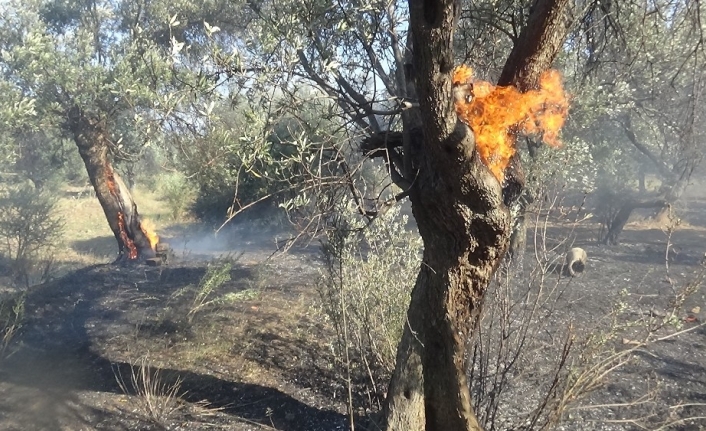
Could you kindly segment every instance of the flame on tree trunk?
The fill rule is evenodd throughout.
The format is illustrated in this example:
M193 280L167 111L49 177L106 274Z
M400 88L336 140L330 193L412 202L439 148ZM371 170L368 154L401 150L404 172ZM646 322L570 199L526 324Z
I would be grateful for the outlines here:
M486 289L509 243L512 220L508 207L514 204L523 186L521 167L516 154L500 154L492 145L482 154L483 140L473 136L458 120L467 121L463 114L476 114L475 108L452 110L454 100L472 102L474 95L456 91L452 87L453 57L453 35L459 8L455 0L409 0L410 24L413 40L413 64L420 109L422 136L417 136L420 160L416 160L419 170L410 194L414 216L424 243L423 262L413 292L383 415L386 431L478 431L483 429L475 416L466 371L466 345L474 334ZM548 68L566 33L564 18L569 2L565 0L538 0L529 21L508 61L513 83L529 80ZM518 85L522 93L533 87ZM459 78L458 84L467 80Z
M159 238L153 231L141 218L138 212L137 207L127 187L118 174L114 170L108 158L109 140L104 121L90 116L76 106L70 110L68 125L86 168L89 177L108 222L118 244L118 256L117 261L132 261L155 257L155 248Z

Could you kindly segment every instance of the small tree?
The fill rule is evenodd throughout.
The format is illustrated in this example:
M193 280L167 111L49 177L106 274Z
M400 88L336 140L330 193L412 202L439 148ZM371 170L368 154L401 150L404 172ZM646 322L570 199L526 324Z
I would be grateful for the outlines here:
M322 310L333 325L337 335L334 345L336 354L344 368L350 371L351 376L367 381L368 392L373 394L371 408L378 407L387 379L394 369L396 352L405 322L411 288L408 281L416 275L421 259L422 242L417 233L408 231L407 216L400 215L400 207L394 207L370 224L364 218L355 215L353 201L341 208L325 231L326 241L321 248L325 265L317 286Z

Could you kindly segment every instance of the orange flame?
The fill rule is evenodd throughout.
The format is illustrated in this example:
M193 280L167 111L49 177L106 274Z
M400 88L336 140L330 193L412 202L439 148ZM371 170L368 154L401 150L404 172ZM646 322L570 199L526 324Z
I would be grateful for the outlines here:
M474 80L472 67L461 65L454 70L453 83L455 88L466 86L469 92L465 98L456 99L455 106L458 117L471 128L474 133L477 150L481 159L499 181L504 181L504 172L510 159L516 152L515 141L517 134L534 135L541 135L544 142L554 147L560 147L559 132L565 121L568 110L568 99L562 85L559 72L552 70L544 72L541 76L538 90L532 90L522 93L516 88L511 86L505 87L495 86L485 81Z
M156 250L156 246L159 242L159 237L155 231L155 225L151 221L147 219L140 220L140 228L143 233L149 241L152 250Z
M118 213L118 220L119 232L121 240L125 244L128 249L128 258L131 260L135 260L138 256L138 252L137 248L134 243L129 237L125 226L124 215L120 210Z
M118 219L119 235L122 242L128 249L127 254L130 260L138 259L139 251L134 241L130 238L125 221L125 214L119 210L117 215ZM156 250L156 246L159 241L159 237L155 232L154 224L147 220L141 220L139 223L139 228L148 240L152 250ZM108 164L106 164L107 185L110 192L116 199L120 200L120 186L116 183L116 179L112 167Z

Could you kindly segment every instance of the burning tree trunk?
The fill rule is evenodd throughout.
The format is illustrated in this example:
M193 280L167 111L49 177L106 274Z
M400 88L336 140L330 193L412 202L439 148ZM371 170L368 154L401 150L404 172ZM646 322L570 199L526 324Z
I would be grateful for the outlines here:
M414 216L424 243L423 263L415 285L402 339L398 348L396 367L390 385L384 414L387 431L456 431L481 430L473 410L466 372L466 345L474 333L486 288L508 245L512 220L507 206L514 203L523 185L518 159L509 158L500 166L495 164L496 154L483 154L468 127L460 123L454 110L454 96L463 92L452 92L453 46L452 42L458 10L454 0L409 0L414 51L413 64L422 122L419 155L414 164L420 168L410 192ZM538 79L541 72L548 66L563 40L566 28L559 25L569 0L538 0L529 24L537 26L530 31L531 40L523 42L509 58L517 80ZM474 114L473 110L484 108L471 105L466 113ZM504 111L513 111L514 107L503 105ZM367 148L379 146L368 142Z
M134 261L154 257L156 244L159 238L150 229L144 226L128 188L113 168L108 158L108 152L110 143L104 122L86 115L80 108L74 107L69 114L69 127L84 163L89 177L108 222L118 244L119 255L117 261Z
M537 87L542 73L550 67L566 37L569 28L566 13L569 5L569 1L559 0L557 1L539 1L533 7L533 12L522 32L515 42L511 53L506 62L498 82L502 86L513 85L522 91L526 91ZM525 214L530 202L528 195L518 201L512 209L513 223L510 245L508 252L509 256L520 269L526 246L526 218ZM532 151L535 142L528 142L531 157L537 151Z

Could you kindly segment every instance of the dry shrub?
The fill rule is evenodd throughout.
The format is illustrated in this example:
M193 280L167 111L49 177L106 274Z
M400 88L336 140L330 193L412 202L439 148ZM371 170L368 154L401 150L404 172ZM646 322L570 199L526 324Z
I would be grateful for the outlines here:
M10 343L21 327L25 316L25 294L21 293L10 296L0 297L0 360L4 358Z
M521 273L513 274L511 270L499 270L486 295L483 313L475 338L471 340L468 355L468 372L475 411L483 428L489 431L510 429L527 430L548 430L569 420L571 411L599 420L621 410L623 422L650 428L643 411L659 404L656 388L626 397L623 402L594 405L587 404L588 396L603 388L618 370L635 358L635 353L655 343L676 337L682 333L678 317L686 299L697 292L706 274L703 270L682 286L672 286L674 296L659 315L635 317L627 300L627 289L615 293L611 309L600 315L576 317L571 311L571 303L578 302L574 278L561 276L564 254L572 245L570 240L579 224L585 221L581 209L568 214L558 209L563 206L560 194L554 193L534 207L534 241L529 251L535 263ZM550 238L549 227L558 225L564 226L564 239ZM671 231L667 231L666 250L670 247ZM654 424L662 420L653 415L648 418ZM556 214L564 214L560 220Z
M114 372L117 382L123 392L127 395L134 395L135 409L147 419L160 427L167 429L170 422L183 405L181 389L182 379L178 378L168 381L163 377L158 369L152 369L149 365L147 356L143 356L138 360L136 365L132 366L128 382L118 368Z
M617 292L613 307L600 316L576 318L570 311L570 303L579 300L570 294L574 278L562 276L563 262L575 230L588 219L581 205L568 205L557 191L538 201L530 214L534 214L534 233L525 270L517 274L506 268L498 272L485 297L483 314L474 338L470 340L467 359L469 380L475 411L485 430L546 430L568 420L570 412L590 408L584 404L589 396L608 382L615 371L633 359L635 352L657 341L679 335L677 311L686 298L697 291L704 276L697 277L681 288L674 287L674 301L664 306L670 310L660 318L637 318L630 313L626 297ZM331 223L323 250L325 264L318 286L322 311L336 330L337 338L332 347L337 359L336 365L349 388L350 403L368 396L370 409L378 408L395 364L395 355L413 286L420 264L421 239L405 230L406 220L393 210L376 220L370 226L344 215L349 213L342 211ZM656 399L654 391L626 400L625 407L640 405ZM551 238L547 230L561 225L563 239Z

